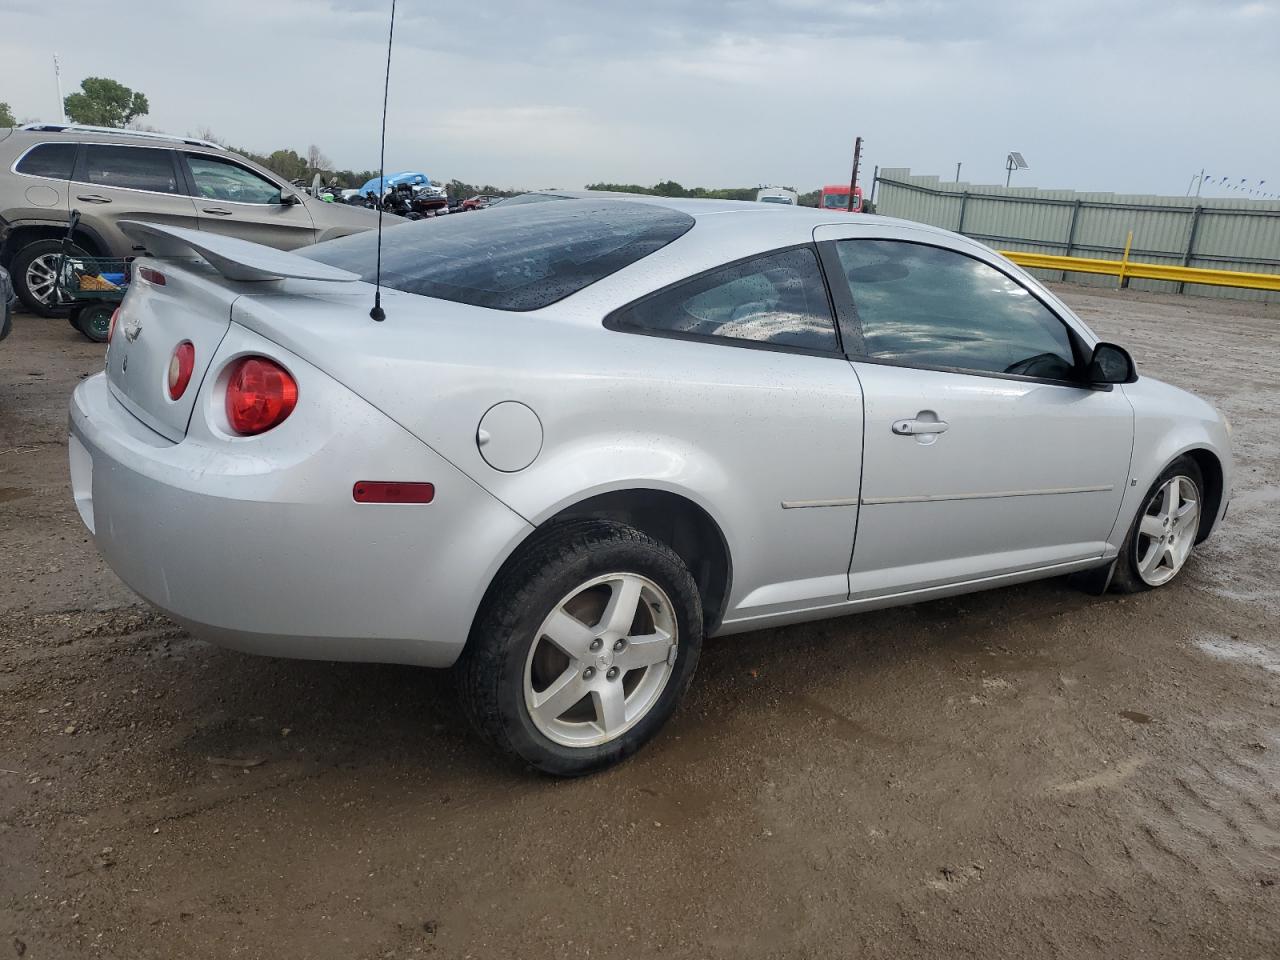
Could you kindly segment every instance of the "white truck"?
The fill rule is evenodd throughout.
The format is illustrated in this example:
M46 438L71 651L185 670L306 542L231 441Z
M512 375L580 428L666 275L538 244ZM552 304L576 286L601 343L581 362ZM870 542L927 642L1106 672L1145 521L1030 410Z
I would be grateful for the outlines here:
M784 204L793 206L798 205L798 194L794 191L785 188L775 187L764 187L757 191L756 202Z

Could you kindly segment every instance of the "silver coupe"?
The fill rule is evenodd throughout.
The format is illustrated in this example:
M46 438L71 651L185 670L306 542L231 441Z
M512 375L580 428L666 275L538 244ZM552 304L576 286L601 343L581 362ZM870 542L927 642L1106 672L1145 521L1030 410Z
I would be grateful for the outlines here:
M890 219L770 205L581 195L387 229L381 250L382 320L371 319L379 240L370 232L287 253L216 234L134 222L122 226L147 252L113 324L104 372L79 384L71 403L70 459L75 501L104 558L131 588L199 636L228 647L270 655L453 667L474 726L495 745L548 773L577 775L631 755L669 719L692 679L703 639L1072 573L1088 589L1146 590L1167 585L1226 513L1232 472L1228 424L1206 401L1138 373L1127 351L1100 339L1042 284L980 243L949 232Z

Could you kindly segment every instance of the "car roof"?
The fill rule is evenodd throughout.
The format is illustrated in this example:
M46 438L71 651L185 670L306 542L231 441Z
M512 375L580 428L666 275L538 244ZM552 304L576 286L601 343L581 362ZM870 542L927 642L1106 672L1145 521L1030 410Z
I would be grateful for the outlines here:
M645 194L603 191L548 191L529 192L564 199L601 199L650 204L674 210L690 216L704 228L713 224L735 232L750 233L758 231L783 243L806 243L812 241L813 228L824 225L846 225L850 224L910 226L922 232L950 236L949 232L923 224L880 216L803 206L758 203L754 201L689 198L674 198Z
M31 139L47 142L55 141L113 143L135 146L185 145L226 152L226 148L214 142L194 137L187 137L148 131L140 131L76 124L44 123L30 123L13 129L13 134L25 134Z
M658 206L686 215L694 221L692 228L656 251L546 307L549 314L589 325L597 324L601 316L644 295L707 270L780 249L813 244L815 228L823 226L853 227L856 232L934 243L948 247L981 246L974 241L932 226L886 217L817 208L730 200L671 198L650 195L596 191L543 191L536 191L554 204L557 199L580 206L585 210L616 204Z

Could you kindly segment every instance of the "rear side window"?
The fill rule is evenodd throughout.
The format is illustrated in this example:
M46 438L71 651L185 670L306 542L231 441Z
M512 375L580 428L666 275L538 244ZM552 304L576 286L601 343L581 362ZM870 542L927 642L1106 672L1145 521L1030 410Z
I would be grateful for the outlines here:
M15 168L17 173L54 179L65 180L70 178L75 157L76 144L68 142L38 144L27 152L19 161Z
M824 284L816 255L810 247L799 247L765 255L709 272L613 313L607 324L614 329L658 332L686 336L718 338L823 351L837 350L837 338Z
M99 144L84 144L84 152L77 180L102 186L142 190L165 193L179 193L174 163L170 150Z
M386 230L383 237L382 284L394 289L440 299L510 311L537 310L562 299L656 251L686 233L694 224L693 217L660 206L630 201L566 200L508 208L503 204L476 216L427 220ZM374 281L377 251L377 231L369 231L296 251L304 256L360 274L365 281Z

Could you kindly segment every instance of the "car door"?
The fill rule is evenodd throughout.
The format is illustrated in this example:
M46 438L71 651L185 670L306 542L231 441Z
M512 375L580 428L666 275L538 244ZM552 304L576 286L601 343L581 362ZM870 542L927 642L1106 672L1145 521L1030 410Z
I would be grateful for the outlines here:
M1101 556L1116 518L1128 473L1133 433L1133 410L1121 390L1089 387L1078 379L1089 344L1030 288L1001 267L1000 258L929 243L862 237L824 243L824 258L841 316L845 345L864 390L865 436L860 518L850 568L851 600L906 592L1063 565Z
M293 203L282 202L282 185L228 157L186 150L179 156L189 178L202 231L224 234L289 251L313 243L315 239L314 224L305 202L285 186L285 192L297 198Z
M184 189L173 149L91 142L82 144L73 172L69 200L71 209L80 211L84 228L104 241L115 255L126 255L133 247L133 241L125 237L116 224L121 220L141 220L195 229L196 225L195 205Z
M732 629L795 611L844 603L847 599L849 550L857 517L857 488L862 449L861 389L841 351L815 248L808 244L760 254L680 282L611 314L605 323L610 329L667 338L667 345L635 345L636 370L662 369L671 384L660 392L662 408L680 411L664 427L655 413L655 430L685 437L724 472L715 485L735 543L732 591L725 619Z

